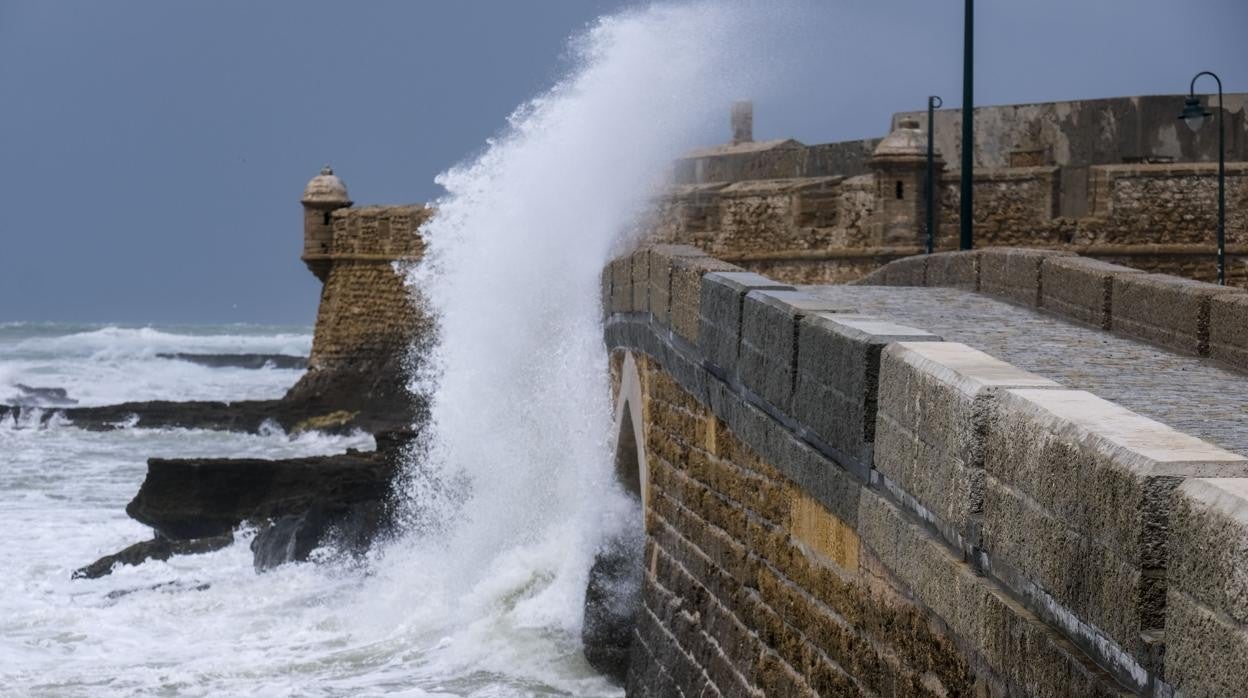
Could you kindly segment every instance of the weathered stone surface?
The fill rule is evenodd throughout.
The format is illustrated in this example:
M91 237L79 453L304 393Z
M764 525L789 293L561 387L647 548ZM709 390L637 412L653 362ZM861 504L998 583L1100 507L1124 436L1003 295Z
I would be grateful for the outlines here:
M791 286L779 283L752 272L710 272L703 277L700 309L698 343L700 349L709 361L734 377L736 373L741 331L741 318L745 295L754 290L792 290Z
M1128 693L1080 653L984 577L977 576L972 568L929 534L907 520L898 509L875 493L864 491L858 516L861 540L922 604L935 613L965 642L971 646L1006 686L1006 694L1053 697L1078 696L1119 696Z
M884 319L858 315L817 313L803 317L799 325L796 387L790 414L826 444L869 468L875 430L877 393L881 352L886 344L904 341L940 341L939 337L923 330L897 324Z
M741 338L738 369L739 378L745 386L782 411L787 411L792 397L796 372L798 322L804 317L815 312L851 312L853 308L801 292L800 291L752 291L746 295L742 309Z
M632 277L632 255L625 255L610 261L611 276L612 274L610 312L615 313L633 312Z
M1042 284L1041 265L1044 260L1053 257L1074 256L1069 251L1020 248L985 248L979 253L979 291L1034 308L1040 304Z
M700 306L702 294L702 278L705 273L713 271L744 271L737 266L709 257L677 257L672 260L670 311L670 326L680 336L689 342L697 344L700 319Z
M1022 370L962 344L949 342L903 342L889 345L881 355L877 421L875 429L874 468L915 499L932 516L966 536L970 531L971 517L982 511L984 431L996 393L1009 387L1057 388L1057 383Z
M1248 628L1197 602L1180 590L1172 589L1168 594L1166 608L1166 680L1174 687L1176 696L1234 696L1243 694L1248 673Z
M1226 363L1240 370L1248 370L1248 294L1218 294L1210 299L1209 318L1209 355L1213 358Z
M1129 274L1114 277L1112 296L1112 326L1114 331L1128 336L1149 341L1177 351L1200 356L1208 356L1210 305L1212 298L1218 295L1244 293L1240 290L1159 274Z
M631 254L631 264L630 268L632 289L632 295L631 306L634 312L650 312L649 298L650 260L650 250L648 246L642 246Z
M677 258L698 257L705 256L704 252L695 247L687 245L672 245L658 244L649 247L649 309L656 322L662 325L670 325L670 310L673 260Z
M883 285L896 286L926 286L926 271L928 255L915 255L895 260L882 267L883 275Z
M1033 584L1084 623L1097 629L1143 665L1150 657L1140 636L1163 626L1164 589L1155 572L1166 567L1166 542L1172 492L1184 477L1248 476L1248 458L1222 450L1083 391L1015 389L1003 391L986 432L984 466L990 486L983 508L983 545L995 563L1009 566L1027 583Z
M582 647L587 660L593 667L619 685L625 685L641 597L644 565L643 552L644 542L639 530L613 538L597 554L590 570L584 601L584 619L582 629Z
M979 288L980 263L978 250L965 252L948 252L936 253L926 256L925 275L926 286L959 288L973 291Z
M1191 597L1194 602L1216 611L1241 627L1248 625L1248 478L1193 478L1185 481L1177 490L1170 519L1168 581L1171 587Z
M1107 330L1111 328L1112 294L1114 276L1125 274L1140 274L1140 270L1084 257L1049 256L1045 258L1041 266L1042 277L1040 306L1046 310L1066 318Z

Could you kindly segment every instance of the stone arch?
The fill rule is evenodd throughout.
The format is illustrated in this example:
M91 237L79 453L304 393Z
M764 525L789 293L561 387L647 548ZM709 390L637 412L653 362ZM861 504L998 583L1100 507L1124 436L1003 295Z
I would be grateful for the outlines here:
M643 402L642 386L636 362L631 352L625 352L620 386L615 409L616 440L615 451L615 469L617 478L626 491L641 499L643 513L648 510L648 462L646 453L642 410Z

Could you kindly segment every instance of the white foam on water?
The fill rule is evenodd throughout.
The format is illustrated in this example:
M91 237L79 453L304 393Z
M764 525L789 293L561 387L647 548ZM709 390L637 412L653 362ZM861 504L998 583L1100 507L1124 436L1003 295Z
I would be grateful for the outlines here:
M803 14L786 3L702 1L648 7L601 19L571 44L568 74L554 88L519 109L477 159L446 172L438 215L426 229L430 256L412 277L440 318L440 339L416 385L433 396L432 423L404 482L412 533L375 550L363 564L330 557L321 564L293 564L262 575L253 573L247 535L221 551L120 568L104 579L69 581L71 570L151 535L122 510L142 482L146 457L231 456L287 457L369 446L367 437L287 436L276 430L257 435L135 429L88 434L56 422L0 425L0 531L0 586L0 694L75 696L148 695L465 695L619 695L580 656L579 631L587 571L598 543L617 527L640 525L611 473L611 417L599 312L598 272L613 250L622 249L671 159L692 146L724 140L728 103L743 97L763 98ZM228 399L279 395L299 372L238 371L230 380L209 384L220 371L176 362L176 374L156 367L155 351L306 353L308 337L298 332L221 332L205 339L186 329L94 328L6 343L2 333L36 332L29 324L0 325L0 366L6 381L68 388L71 397L102 403L128 399Z

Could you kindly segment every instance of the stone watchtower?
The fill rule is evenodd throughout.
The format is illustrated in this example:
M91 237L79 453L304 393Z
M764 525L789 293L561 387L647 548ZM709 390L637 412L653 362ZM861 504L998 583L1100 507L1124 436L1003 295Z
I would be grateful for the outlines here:
M881 245L922 245L926 207L925 186L926 164L926 136L915 119L902 119L895 130L878 143L869 161L869 166L875 177L876 191L876 207L870 227L873 243ZM944 168L944 162L937 151L934 160L938 187L940 170Z
M333 231L332 216L333 211L351 206L353 202L349 198L346 186L333 172L327 164L320 173L306 184L301 200L304 211L304 244L301 258L318 279L325 283L331 264L331 256Z

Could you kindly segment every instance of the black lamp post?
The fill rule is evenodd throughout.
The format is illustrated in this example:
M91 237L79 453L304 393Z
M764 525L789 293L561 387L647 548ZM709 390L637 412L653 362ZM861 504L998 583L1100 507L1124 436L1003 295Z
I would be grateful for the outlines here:
M942 106L943 102L939 96L929 96L928 101L927 128L926 161L926 235L925 239L926 253L931 254L934 249L935 227L935 210L936 200L934 176L934 111Z
M968 250L973 248L973 228L972 224L973 206L973 152L974 148L973 125L973 0L965 0L964 13L964 62L962 112L962 128L960 202L960 249Z
M1199 130L1210 113L1203 108L1195 95L1194 88L1196 80L1205 75L1212 77L1218 85L1218 207L1217 230L1217 283L1225 286L1225 157L1222 84L1219 77L1211 71L1202 71L1193 77L1189 89L1189 96L1185 101L1184 109L1179 117L1194 133Z

